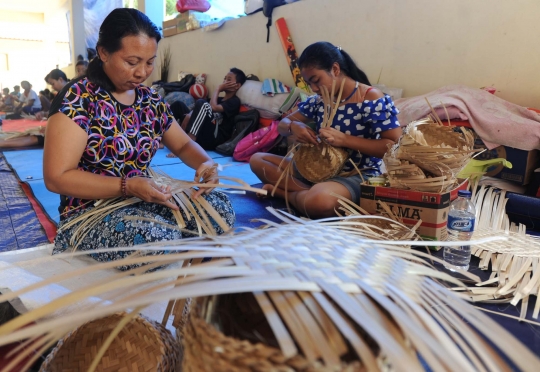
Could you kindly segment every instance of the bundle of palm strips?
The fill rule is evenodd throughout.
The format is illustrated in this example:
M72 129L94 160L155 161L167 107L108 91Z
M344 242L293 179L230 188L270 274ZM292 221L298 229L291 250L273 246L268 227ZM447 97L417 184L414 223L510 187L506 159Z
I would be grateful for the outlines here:
M201 182L186 181L174 179L162 171L156 171L149 167L148 174L158 185L171 186L172 202L177 204L188 220L195 219L197 231L186 230L186 221L179 210L171 210L177 222L177 226L167 226L194 235L208 235L212 236L217 235L210 218L214 220L223 231L227 231L231 229L220 215L204 197L193 198L194 188L212 189L216 188L246 191L252 191L257 193L266 194L266 190L254 188L238 178L219 176L215 181L228 181L233 183L209 183L207 178L212 174L212 169L208 169L206 174L201 175ZM73 233L70 242L71 246L76 248L93 227L107 215L113 211L129 205L141 202L140 198L132 197L127 199L119 198L97 200L94 204L94 208L62 225L60 229L67 229L78 224ZM126 216L125 218L143 223L163 224L163 222L154 219L150 220L139 216ZM214 168L219 167L215 164Z
M308 144L298 144L293 147L287 155L291 160L283 173L292 175L294 166L304 178L314 183L322 182L335 176L339 175L343 167L349 156L348 152L344 148L336 147L317 137L319 141L318 145ZM320 126L322 128L328 127L332 124L339 107L345 81L343 78L336 102L332 102L335 95L336 81L333 80L331 94L324 85L321 88L321 95L323 103L323 119ZM281 179L276 183L279 185Z
M457 175L462 170L474 154L474 137L471 131L462 127L445 126L439 119L435 120L431 117L409 123L405 129L403 134L397 143L388 150L383 159L387 169L389 181L392 187L428 192L444 192L453 189L458 184Z
M0 346L20 340L32 345L28 352L19 351L20 355L45 350L70 331L89 321L127 310L138 311L155 302L173 300L191 304L178 315L185 320L178 331L184 344L184 371L379 371L383 370L412 371L424 370L503 371L516 367L524 371L533 371L540 363L540 359L495 322L448 289L446 285L464 286L457 279L432 268L425 253L400 247L408 242L379 241L367 239L352 229L357 216L341 217L319 221L307 221L273 211L285 223L279 224L268 221L266 229L248 229L231 234L118 249L127 250L171 250L166 256L128 257L115 262L98 263L90 268L61 273L48 280L21 290L0 295L1 303L44 285L86 275L91 271L152 260L152 266L165 266L162 270L149 272L140 270L134 275L119 274L54 300L44 306L24 314L0 326ZM98 296L105 300L75 311L60 311L89 296ZM191 262L204 257L213 259L198 265L175 266L178 262ZM76 252L48 257L47 260L62 260L85 252ZM467 272L461 274L477 282L477 277ZM118 332L126 322L120 322L113 334ZM499 238L493 237L482 242L497 242Z

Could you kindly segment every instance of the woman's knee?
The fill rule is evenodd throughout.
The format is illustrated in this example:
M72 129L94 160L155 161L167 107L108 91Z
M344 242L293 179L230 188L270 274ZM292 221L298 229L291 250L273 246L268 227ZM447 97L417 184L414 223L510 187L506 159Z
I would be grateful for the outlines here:
M335 209L339 206L338 199L334 196L327 192L316 190L311 189L305 199L305 209L308 214L314 217L328 217L335 216Z

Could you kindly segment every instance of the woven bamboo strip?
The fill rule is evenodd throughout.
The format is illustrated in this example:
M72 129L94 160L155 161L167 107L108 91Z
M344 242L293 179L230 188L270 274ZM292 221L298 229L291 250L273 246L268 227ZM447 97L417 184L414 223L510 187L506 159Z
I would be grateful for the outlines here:
M457 357L432 340L437 339L449 341L433 329L437 322L419 321L430 314L421 308L427 306L418 290L427 280L433 290L446 293L444 298L437 297L432 301L440 301L458 314L465 311L472 315L471 309L454 304L458 297L430 278L460 284L456 279L435 270L419 259L428 255L402 248L403 242L385 242L362 239L362 232L351 230L350 225L358 215L319 221L307 221L286 217L289 223L261 230L248 230L223 236L147 245L138 248L143 254L148 250L171 250L168 258L184 262L194 257L231 257L236 266L223 265L184 267L165 267L159 272L141 273L128 279L125 275L109 278L109 286L88 287L77 293L65 296L62 300L29 312L23 323L13 321L0 327L0 344L30 337L50 334L51 330L63 330L109 314L163 300L182 299L198 296L207 298L202 304L201 318L193 317L194 323L186 329L186 340L201 341L195 333L204 328L206 343L212 334L213 313L220 307L219 294L248 292L280 293L278 312L291 332L290 337L301 346L302 354L289 359L284 358L285 351L268 350L261 346L242 349L244 344L228 339L228 344L236 350L234 360L220 353L206 354L202 344L187 345L186 353L202 352L201 358L215 371L228 363L263 362L262 355L274 355L273 361L281 360L287 365L341 368L345 362L336 346L341 338L348 340L356 358L353 363L361 363L367 370L379 370L378 364L387 362L401 370L414 370L418 365L417 352L421 352L432 369L450 365L449 361L464 359L475 365L467 355ZM58 318L53 314L65 305L87 297L114 293L126 287L131 293L109 303L100 303L74 313L67 312ZM316 316L302 295L288 291L309 291L326 317ZM331 328L340 332L337 344L329 339L323 352L314 337L324 337ZM470 345L469 351L478 360L484 360L485 346ZM535 362L523 347L517 344L517 355L527 362ZM493 326L491 337L509 337L500 328ZM320 320L324 318L332 322L332 327L324 327ZM20 329L31 320L39 320L36 325ZM130 290L140 288L141 296L135 296ZM171 279L169 287L162 285L162 279ZM357 300L363 293L367 293L366 301ZM464 339L468 331L456 330ZM215 342L225 341L223 333ZM414 327L405 320L414 319ZM240 358L240 349L248 353ZM395 290L389 283L399 283ZM141 256L132 259L139 260L149 257ZM470 321L476 327L478 322Z

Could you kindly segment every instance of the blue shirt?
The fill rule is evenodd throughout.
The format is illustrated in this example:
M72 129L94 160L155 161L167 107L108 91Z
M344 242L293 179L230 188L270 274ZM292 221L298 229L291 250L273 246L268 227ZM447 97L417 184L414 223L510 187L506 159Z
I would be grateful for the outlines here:
M386 95L376 100L365 100L360 103L347 103L340 106L330 127L352 136L369 139L377 139L381 138L380 133L400 127L397 117L398 111L393 102L390 96ZM307 101L299 104L299 112L303 115L315 121L317 126L317 132L319 131L323 118L324 109L322 100L320 96L316 95L308 98ZM370 167L375 168L379 173L382 163L382 159L375 157L366 155L354 150L348 149L349 156L360 169ZM354 167L348 162L344 165L343 172L351 171Z

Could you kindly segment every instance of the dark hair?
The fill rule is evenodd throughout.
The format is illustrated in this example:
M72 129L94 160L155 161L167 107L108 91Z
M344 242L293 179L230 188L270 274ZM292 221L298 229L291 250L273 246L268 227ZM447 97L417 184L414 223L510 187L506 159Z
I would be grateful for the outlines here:
M309 45L302 53L298 61L298 66L301 68L305 68L309 67L323 70L330 71L334 63L338 63L341 70L347 76L359 82L367 85L371 85L367 76L356 64L349 54L340 48L328 42L316 42L316 43Z
M76 66L85 65L83 66L87 67L89 63L88 62L88 61L83 60L79 60L76 64Z
M57 80L61 78L66 82L70 81L69 80L66 75L62 70L58 69L52 69L49 74L45 77L45 80L48 84L48 79L50 79Z
M6 88L3 88L3 92L8 92L9 94L10 90L8 87L4 87Z
M88 61L90 61L95 57L97 53L95 49L93 48L87 48L87 55Z
M19 85L15 85L13 88L15 89L13 90L20 89L20 86Z
M237 84L238 83L240 83L240 85L242 85L244 84L246 80L246 76L245 73L241 70L237 68L234 67L230 69L230 73L231 71L235 76Z
M140 34L144 34L151 38L154 38L158 43L161 38L159 30L144 13L132 8L116 8L105 19L100 27L98 40L95 48L101 47L109 53L113 53L121 49L122 45L122 39L127 36L135 36ZM102 62L98 53L97 57L90 61L87 71L87 77L89 81L109 91L115 91L115 86L103 70Z
M77 61L81 61L85 59L84 58L80 53L77 57Z

